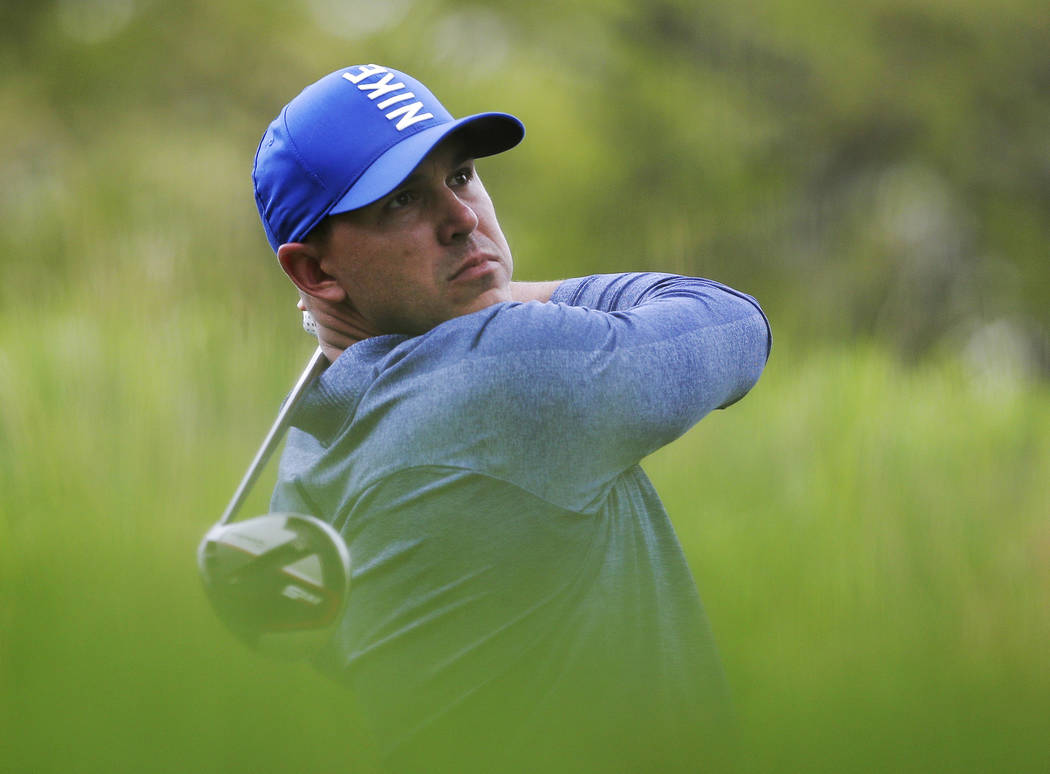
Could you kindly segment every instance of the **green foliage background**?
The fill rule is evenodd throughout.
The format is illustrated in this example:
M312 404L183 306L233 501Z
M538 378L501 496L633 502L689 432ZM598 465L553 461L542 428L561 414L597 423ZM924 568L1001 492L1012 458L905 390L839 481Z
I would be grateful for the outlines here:
M697 2L621 0L501 4L427 1L51 0L0 4L0 256L0 771L371 771L375 762L363 719L347 696L302 666L275 664L241 650L215 622L197 584L195 544L222 508L311 347L257 220L249 184L250 161L263 127L304 84L346 63L378 61L418 74L456 114L499 108L522 116L530 133L522 148L481 165L524 280L641 268L709 275L756 294L775 325L774 355L755 393L652 457L646 465L668 505L705 599L737 698L746 771L1046 771L1050 766L1050 395L1050 266L1050 10L1036 0L910 0ZM267 479L247 510L264 511Z

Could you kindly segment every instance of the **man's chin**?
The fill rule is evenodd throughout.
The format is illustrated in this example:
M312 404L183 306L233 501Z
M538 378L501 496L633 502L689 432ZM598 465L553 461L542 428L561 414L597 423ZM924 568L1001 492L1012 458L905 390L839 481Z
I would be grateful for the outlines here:
M481 293L471 302L467 306L466 310L462 314L467 314L479 311L495 304L512 300L509 286L504 285L490 288Z

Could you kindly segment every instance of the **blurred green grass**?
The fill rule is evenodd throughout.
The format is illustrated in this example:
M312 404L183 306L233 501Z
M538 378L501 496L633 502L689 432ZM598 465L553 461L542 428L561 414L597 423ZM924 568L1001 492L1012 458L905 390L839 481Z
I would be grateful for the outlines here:
M671 512L706 603L736 696L747 771L1046 771L1050 734L1050 523L1046 471L1050 469L1050 395L1044 385L1022 382L993 389L950 357L908 369L873 344L797 352L790 339L778 341L769 368L753 394L727 412L718 412L645 464ZM202 314L160 345L148 331L122 325L108 303L82 301L87 307L69 315L0 314L0 484L0 541L4 728L0 768L12 771L368 771L375 761L362 718L349 697L302 665L284 666L243 651L214 620L198 585L194 553L198 539L219 513L311 346L287 319L265 336L230 344L220 316ZM264 512L271 469L246 510Z
M707 604L738 699L749 763L754 771L1045 771L1050 764L1050 520L1050 398L1044 386L990 385L950 358L907 369L873 345L858 344L797 356L789 341L775 348L769 368L754 393L733 409L707 418L683 440L654 456L647 467L667 503Z

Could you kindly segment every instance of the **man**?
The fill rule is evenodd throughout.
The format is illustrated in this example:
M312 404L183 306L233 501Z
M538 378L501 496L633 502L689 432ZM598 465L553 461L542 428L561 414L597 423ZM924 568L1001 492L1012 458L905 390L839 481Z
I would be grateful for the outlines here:
M392 769L410 771L697 771L714 762L718 738L725 733L725 687L699 597L667 515L637 462L683 433L708 412L739 400L756 382L769 353L769 326L754 299L711 281L657 274L606 275L546 283L512 283L512 255L472 160L511 149L525 134L516 117L490 112L455 121L420 82L386 67L360 64L329 74L291 101L262 137L253 172L257 201L270 244L318 325L318 337L331 364L307 396L288 438L271 509L311 513L330 521L347 541L354 567L349 610L316 665L353 688Z

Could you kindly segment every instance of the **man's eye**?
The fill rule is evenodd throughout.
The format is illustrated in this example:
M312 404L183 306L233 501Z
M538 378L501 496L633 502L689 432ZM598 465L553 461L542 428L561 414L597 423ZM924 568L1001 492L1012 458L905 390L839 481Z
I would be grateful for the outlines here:
M473 176L473 170L469 168L464 168L457 171L449 178L452 185L464 185L470 182Z
M406 190L395 194L389 201L387 206L392 209L396 209L406 206L414 201L416 199L414 192Z

